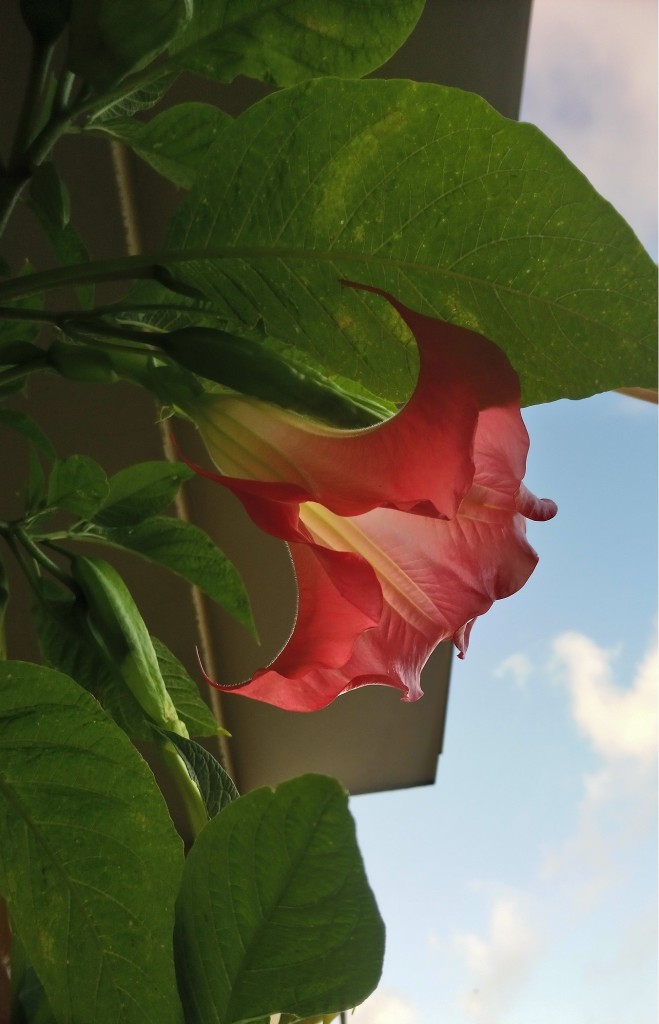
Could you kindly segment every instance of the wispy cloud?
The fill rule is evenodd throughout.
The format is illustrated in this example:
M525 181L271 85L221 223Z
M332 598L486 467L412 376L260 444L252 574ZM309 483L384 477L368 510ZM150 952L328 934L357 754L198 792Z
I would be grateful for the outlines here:
M576 830L560 846L547 852L542 873L545 880L561 877L573 886L578 907L583 912L594 906L610 888L622 882L629 850L650 835L656 819L657 683L659 669L656 645L649 651L637 666L630 686L622 686L614 680L614 667L623 660L619 652L604 649L578 632L561 635L554 643L555 663L559 678L567 689L573 722L598 758L595 770L584 773Z
M529 657L523 653L519 652L511 655L504 659L494 670L494 675L499 678L507 676L511 676L516 686L520 689L524 689L529 677L533 670L533 665Z
M375 992L366 1002L356 1009L349 1019L356 1024L421 1024L421 1018L417 1010L410 1002L397 992L387 989Z
M655 765L657 755L658 727L657 685L659 662L656 647L648 652L639 666L631 687L620 687L613 680L613 666L617 652L604 650L586 636L578 633L566 633L556 639L553 650L563 671L570 698L572 716L577 726L596 752L606 760L626 759L644 766Z
M455 936L454 947L463 959L471 975L471 988L460 997L460 1007L466 1020L479 1024L502 1024L517 992L528 978L536 962L541 945L541 936L530 922L523 900L519 894L509 894L494 898L490 911L488 935L484 938L474 933L462 933Z

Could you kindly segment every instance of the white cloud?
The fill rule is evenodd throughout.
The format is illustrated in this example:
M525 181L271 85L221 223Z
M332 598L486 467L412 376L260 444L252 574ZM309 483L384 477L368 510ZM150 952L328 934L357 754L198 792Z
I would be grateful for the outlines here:
M532 662L525 653L515 653L504 659L495 669L493 674L497 677L502 677L506 675L511 675L516 686L520 689L524 688L533 669Z
M610 888L623 884L631 850L646 839L656 820L657 693L658 663L656 646L648 652L636 669L631 686L621 687L613 678L613 663L621 661L621 655L603 648L579 633L567 633L557 638L554 644L556 662L568 693L573 721L599 758L598 766L582 776L582 790L575 831L558 847L547 851L541 875L547 881L561 877L573 888L577 910L583 914L593 908Z
M535 0L528 53L523 117L539 125L567 154L597 187L626 217L652 252L656 251L657 200L656 195L657 139L656 45L657 17L655 0L611 0L607 3L597 0Z
M464 960L472 976L470 989L461 996L460 1005L465 1017L476 1024L501 1024L519 989L529 976L541 945L539 934L529 922L520 897L509 894L495 898L491 907L488 936L484 938L474 933L463 933L456 935L454 941L455 949Z
M649 766L656 762L658 731L657 685L659 664L656 647L648 653L638 668L631 687L623 688L614 683L612 673L613 652L604 650L587 637L577 633L565 633L554 642L554 651L565 672L565 678L571 702L571 710L576 725L598 753L606 760L624 758Z
M417 1010L409 1001L399 994L391 990L384 990L376 992L349 1016L350 1024L394 1024L421 1024L421 1018Z

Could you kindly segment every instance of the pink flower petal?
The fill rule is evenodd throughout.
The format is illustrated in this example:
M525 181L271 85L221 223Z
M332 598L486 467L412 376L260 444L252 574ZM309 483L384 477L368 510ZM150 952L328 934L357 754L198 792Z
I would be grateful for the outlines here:
M232 490L259 527L289 543L297 576L299 596L296 627L280 655L235 692L291 710L306 711L324 707L342 692L373 682L398 687L409 702L421 696L419 674L434 646L451 638L463 657L474 621L496 601L521 589L538 561L525 536L525 517L545 521L557 512L553 501L536 498L522 485L529 439L520 415L518 379L504 354L486 338L406 309L383 292L412 329L420 350L420 375L414 394L401 412L386 423L363 431L337 431L257 401L237 396L212 396L194 414L219 474L193 467Z

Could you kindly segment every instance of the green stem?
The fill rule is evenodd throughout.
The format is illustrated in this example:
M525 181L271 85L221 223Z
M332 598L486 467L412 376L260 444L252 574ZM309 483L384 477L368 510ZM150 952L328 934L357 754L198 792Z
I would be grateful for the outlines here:
M0 319L4 319L14 321L24 321L59 326L62 316L62 314L50 313L40 309L31 309L0 306Z
M74 265L70 265L11 279L0 284L0 302L12 301L17 298L72 285L88 283L143 279L157 279L159 263L153 256L144 256L140 255Z
M194 838L196 838L208 822L209 817L199 789L192 779L182 758L171 741L162 739L157 744L160 755L164 764L168 769L183 801L189 822Z
M61 582L70 587L73 585L71 577L66 573L54 562L50 559L23 529L19 528L13 530L12 534L16 539L37 563L41 565Z

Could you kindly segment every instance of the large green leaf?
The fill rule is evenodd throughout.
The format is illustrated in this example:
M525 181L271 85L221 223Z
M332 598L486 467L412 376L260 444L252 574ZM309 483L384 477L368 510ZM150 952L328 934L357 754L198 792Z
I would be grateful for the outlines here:
M207 103L193 102L173 105L146 123L133 118L115 121L103 121L90 125L90 130L102 132L128 145L157 171L177 185L187 188L191 186L204 160L207 151L229 117L219 108Z
M235 334L262 321L265 333L309 352L326 369L352 377L380 396L401 400L409 394L416 372L416 348L401 343L401 326L383 299L341 287L340 278L382 287L412 308L481 332L504 348L521 377L525 404L590 394L622 386L654 386L656 379L656 268L626 223L539 129L507 120L477 96L444 87L400 81L347 82L320 80L272 95L229 124L208 155L204 169L172 226L163 260L180 281L202 290Z
M181 844L150 771L125 736L103 713L96 702L69 678L45 667L9 662L0 666L0 883L14 923L58 1021L104 1024L181 1024L181 1013L175 985L171 945L174 901L182 866Z
M171 45L166 66L192 70L227 83L239 74L280 85L291 85L320 75L360 76L376 68L397 51L414 27L424 6L424 0L264 0L195 0L193 16Z
M272 789L259 789L229 804L203 829L187 859L177 910L177 962L187 1024L235 1024L280 1011L304 1016L352 1007L363 1001L378 983L383 955L384 929L365 875L345 792L336 780L308 774Z

